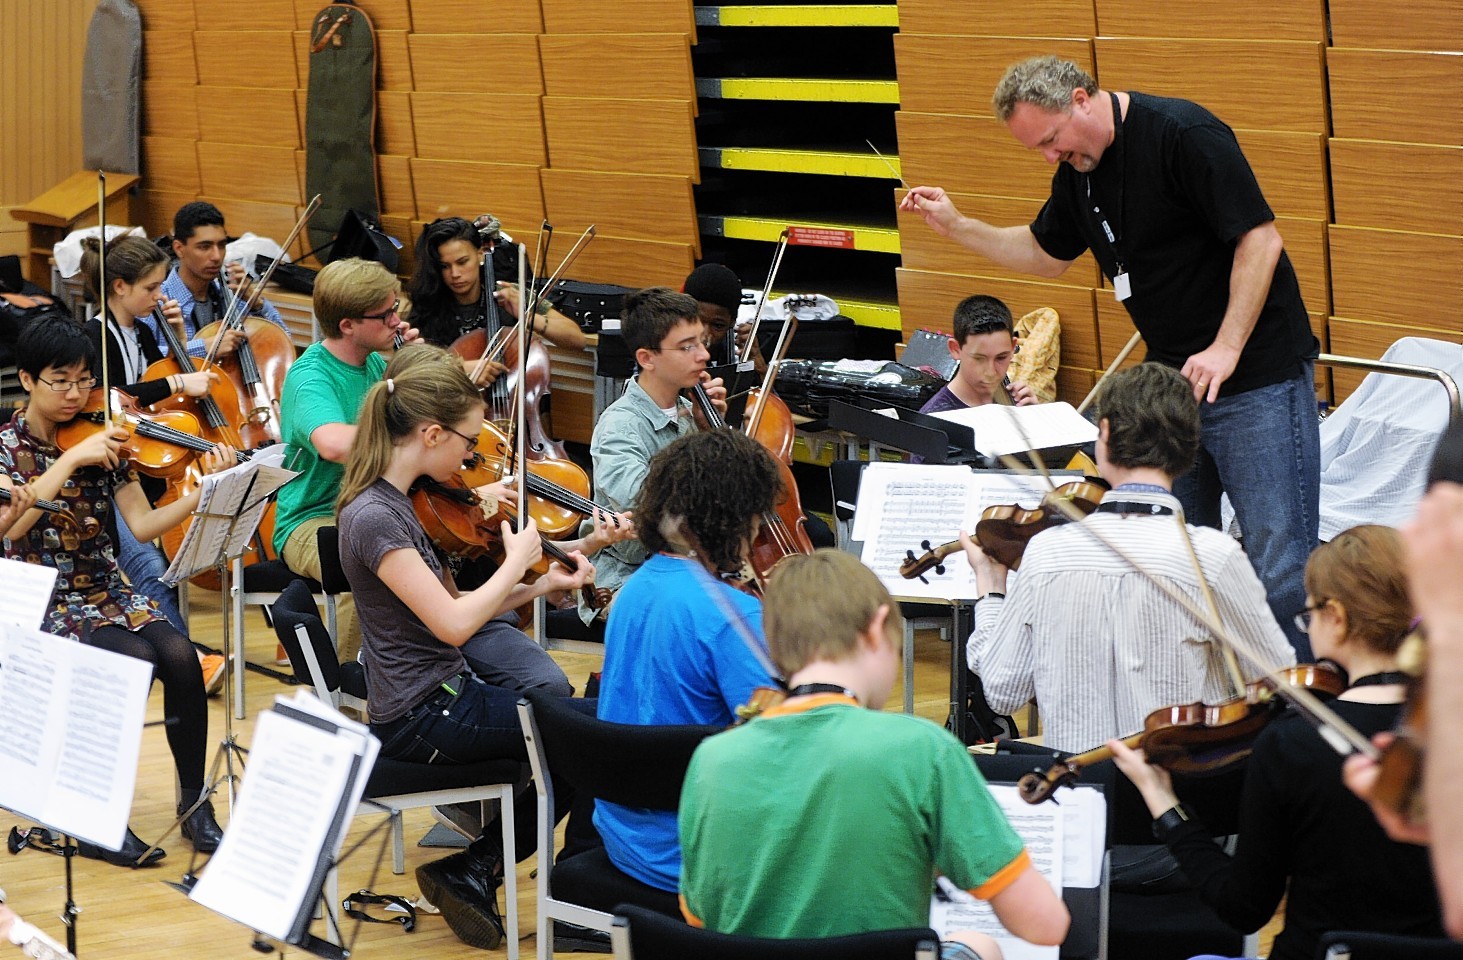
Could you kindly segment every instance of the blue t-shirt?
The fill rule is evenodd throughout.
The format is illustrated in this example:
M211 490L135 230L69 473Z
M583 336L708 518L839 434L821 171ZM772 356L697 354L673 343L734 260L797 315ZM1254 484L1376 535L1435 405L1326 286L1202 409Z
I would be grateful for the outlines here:
M747 702L755 688L773 683L767 669L749 647L740 630L728 620L728 609L736 613L753 639L764 648L760 601L713 579L696 561L662 554L651 556L625 583L615 598L607 624L604 663L598 703L598 718L611 722L647 725L730 725L736 718L735 709ZM673 893L678 889L681 861L676 812L636 809L597 801L594 822L603 838L610 860L621 870L644 883ZM714 589L726 604L709 594Z

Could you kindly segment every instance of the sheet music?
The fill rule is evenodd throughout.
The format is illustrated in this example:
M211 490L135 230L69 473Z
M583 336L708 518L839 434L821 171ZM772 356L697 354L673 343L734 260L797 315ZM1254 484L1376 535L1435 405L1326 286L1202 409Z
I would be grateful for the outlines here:
M116 850L124 840L134 791L142 725L152 677L150 664L33 629L0 624L0 805L59 831Z
M260 457L237 465L225 471L203 477L194 518L172 563L161 579L167 584L174 585L216 565L221 558L231 558L242 554L262 518L272 494L299 474L273 464L268 457Z
M862 561L874 571L894 596L950 600L972 600L977 594L974 572L962 552L952 554L944 560L945 574L937 574L933 569L924 574L924 580L905 580L898 572L911 550L917 557L927 549L956 539L960 530L973 531L983 510L997 504L1019 503L1035 507L1049 488L1044 478L994 472L973 471L966 466L872 463L863 471L851 538L863 542ZM1053 482L1063 482L1054 473Z
M304 694L293 701L278 697L276 709L262 713L256 724L249 764L225 838L189 898L243 925L291 943L306 929L327 863L337 856L357 800L369 775L379 744L364 727L324 705L307 703Z
M936 413L932 416L970 427L974 434L976 449L986 457L1083 444L1096 440L1098 428L1064 401L1023 406L992 404Z
M27 628L38 627L43 623L58 574L56 568L0 557L0 623L17 624Z
M1021 800L1015 785L993 784L988 787L1014 829L1024 842L1033 865L1060 896L1062 885L1062 869L1065 834L1062 808L1050 802L1032 806ZM1007 960L1057 960L1061 948L1034 945L1013 936L1001 925L989 903L977 899L947 882L941 888L955 895L950 901L936 894L931 903L931 927L943 936L954 930L972 930L988 934L997 940Z

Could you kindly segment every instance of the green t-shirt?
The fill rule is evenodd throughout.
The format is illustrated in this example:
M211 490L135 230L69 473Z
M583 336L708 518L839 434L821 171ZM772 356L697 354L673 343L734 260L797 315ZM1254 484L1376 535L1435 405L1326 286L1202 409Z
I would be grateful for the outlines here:
M1001 891L1030 863L1021 840L1010 827L964 748L951 734L923 718L865 710L844 696L813 696L704 741L691 761L680 803L679 826L683 857L680 893L688 918L718 932L770 938L827 937L877 930L928 926L932 878L937 871L985 900Z
M331 423L356 424L364 397L369 388L383 377L387 362L380 354L370 353L364 366L358 367L343 362L326 350L323 342L315 342L288 369L280 400L283 440L288 445L284 465L302 475L281 488L277 498L274 549L280 551L291 533L301 522L332 514L345 467L320 457L310 439L315 429Z

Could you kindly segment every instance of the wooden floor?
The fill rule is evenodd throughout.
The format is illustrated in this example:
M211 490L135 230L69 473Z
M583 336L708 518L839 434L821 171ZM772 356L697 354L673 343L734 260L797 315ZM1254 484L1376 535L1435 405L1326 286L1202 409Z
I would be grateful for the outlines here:
M175 836L165 845L170 855L155 869L133 871L78 857L75 862L75 898L82 911L78 924L80 956L92 960L171 957L256 958L249 931L193 903L163 882L179 880L188 867L192 846ZM16 857L0 852L0 881L11 907L64 943L64 929L57 918L65 899L62 859L25 849ZM397 925L361 924L355 955L378 960L506 957L506 949L488 952L462 946L439 917L424 916L413 933L405 935ZM145 728L131 825L146 841L155 839L172 824L175 787L171 760L161 726ZM921 637L916 645L915 706L918 713L943 723L947 711L950 646L932 633ZM415 868L450 851L415 846L434 822L425 810L406 812L406 875L392 876L389 849L372 890L416 897ZM249 718L234 725L241 744L248 746L256 717L279 693L292 693L294 688L250 671L245 684ZM194 589L192 599L194 636L199 642L216 647L221 643L218 595ZM535 919L531 861L519 866L521 956L533 956ZM273 659L276 640L256 610L249 611L245 649L251 662L266 663ZM373 839L369 856L364 851L341 868L342 895L369 884L378 845ZM578 689L601 662L597 655L553 654ZM222 699L210 700L210 759L225 730ZM148 721L161 720L161 692L155 688L149 704ZM356 820L351 839L363 836L376 819L361 817ZM18 820L0 810L0 833ZM226 802L217 803L220 821L226 823ZM347 942L356 934L352 924L344 929ZM323 935L323 924L317 923L313 932Z

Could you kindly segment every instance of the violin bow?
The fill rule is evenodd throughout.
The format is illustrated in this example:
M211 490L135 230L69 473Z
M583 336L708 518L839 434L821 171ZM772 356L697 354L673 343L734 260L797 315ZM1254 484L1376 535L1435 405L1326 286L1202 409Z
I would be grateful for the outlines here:
M1214 616L1204 610L1176 586L1160 578L1093 525L1079 522L1086 518L1074 507L1058 498L1051 498L1051 504L1088 535L1095 539L1166 596L1190 614L1219 640L1232 659L1236 652L1251 661L1274 683L1277 694L1289 700L1313 724L1324 741L1342 756L1356 751L1376 761L1381 752L1362 734L1307 690L1292 685L1285 680L1281 670L1245 641L1241 641L1224 626L1217 615L1217 606L1200 567L1199 580L1210 604L1215 604ZM999 457L1004 466L1018 473L1029 476L1035 472L1008 453ZM1030 448L1031 442L1012 409L1007 407L1007 415L1025 444ZM1034 449L1031 454L1049 485L1053 482ZM1241 678L1239 689L1245 689Z
M98 279L98 306L102 332L101 343L101 365L103 398L103 421L108 435L112 432L111 402L107 343L110 337L108 300L109 296L107 285L105 264L107 253L106 224L106 173L99 169L97 173L98 187L98 224L99 234Z
M1204 572L1182 511L1174 514L1191 563L1195 571L1198 583L1214 621L1222 624L1222 616L1215 596ZM1233 647L1222 642L1219 646L1219 657L1233 686L1235 697L1243 696L1246 686L1244 678Z
M740 363L750 360L762 318L762 313L774 282L789 241L790 229L785 227L780 234L766 281L758 297L751 326L746 343L739 358Z
M1088 408L1097 395L1104 382L1115 372L1136 346L1141 338L1141 334L1136 330L1111 363L1102 374L1086 396L1076 408L1076 412L1081 414Z

